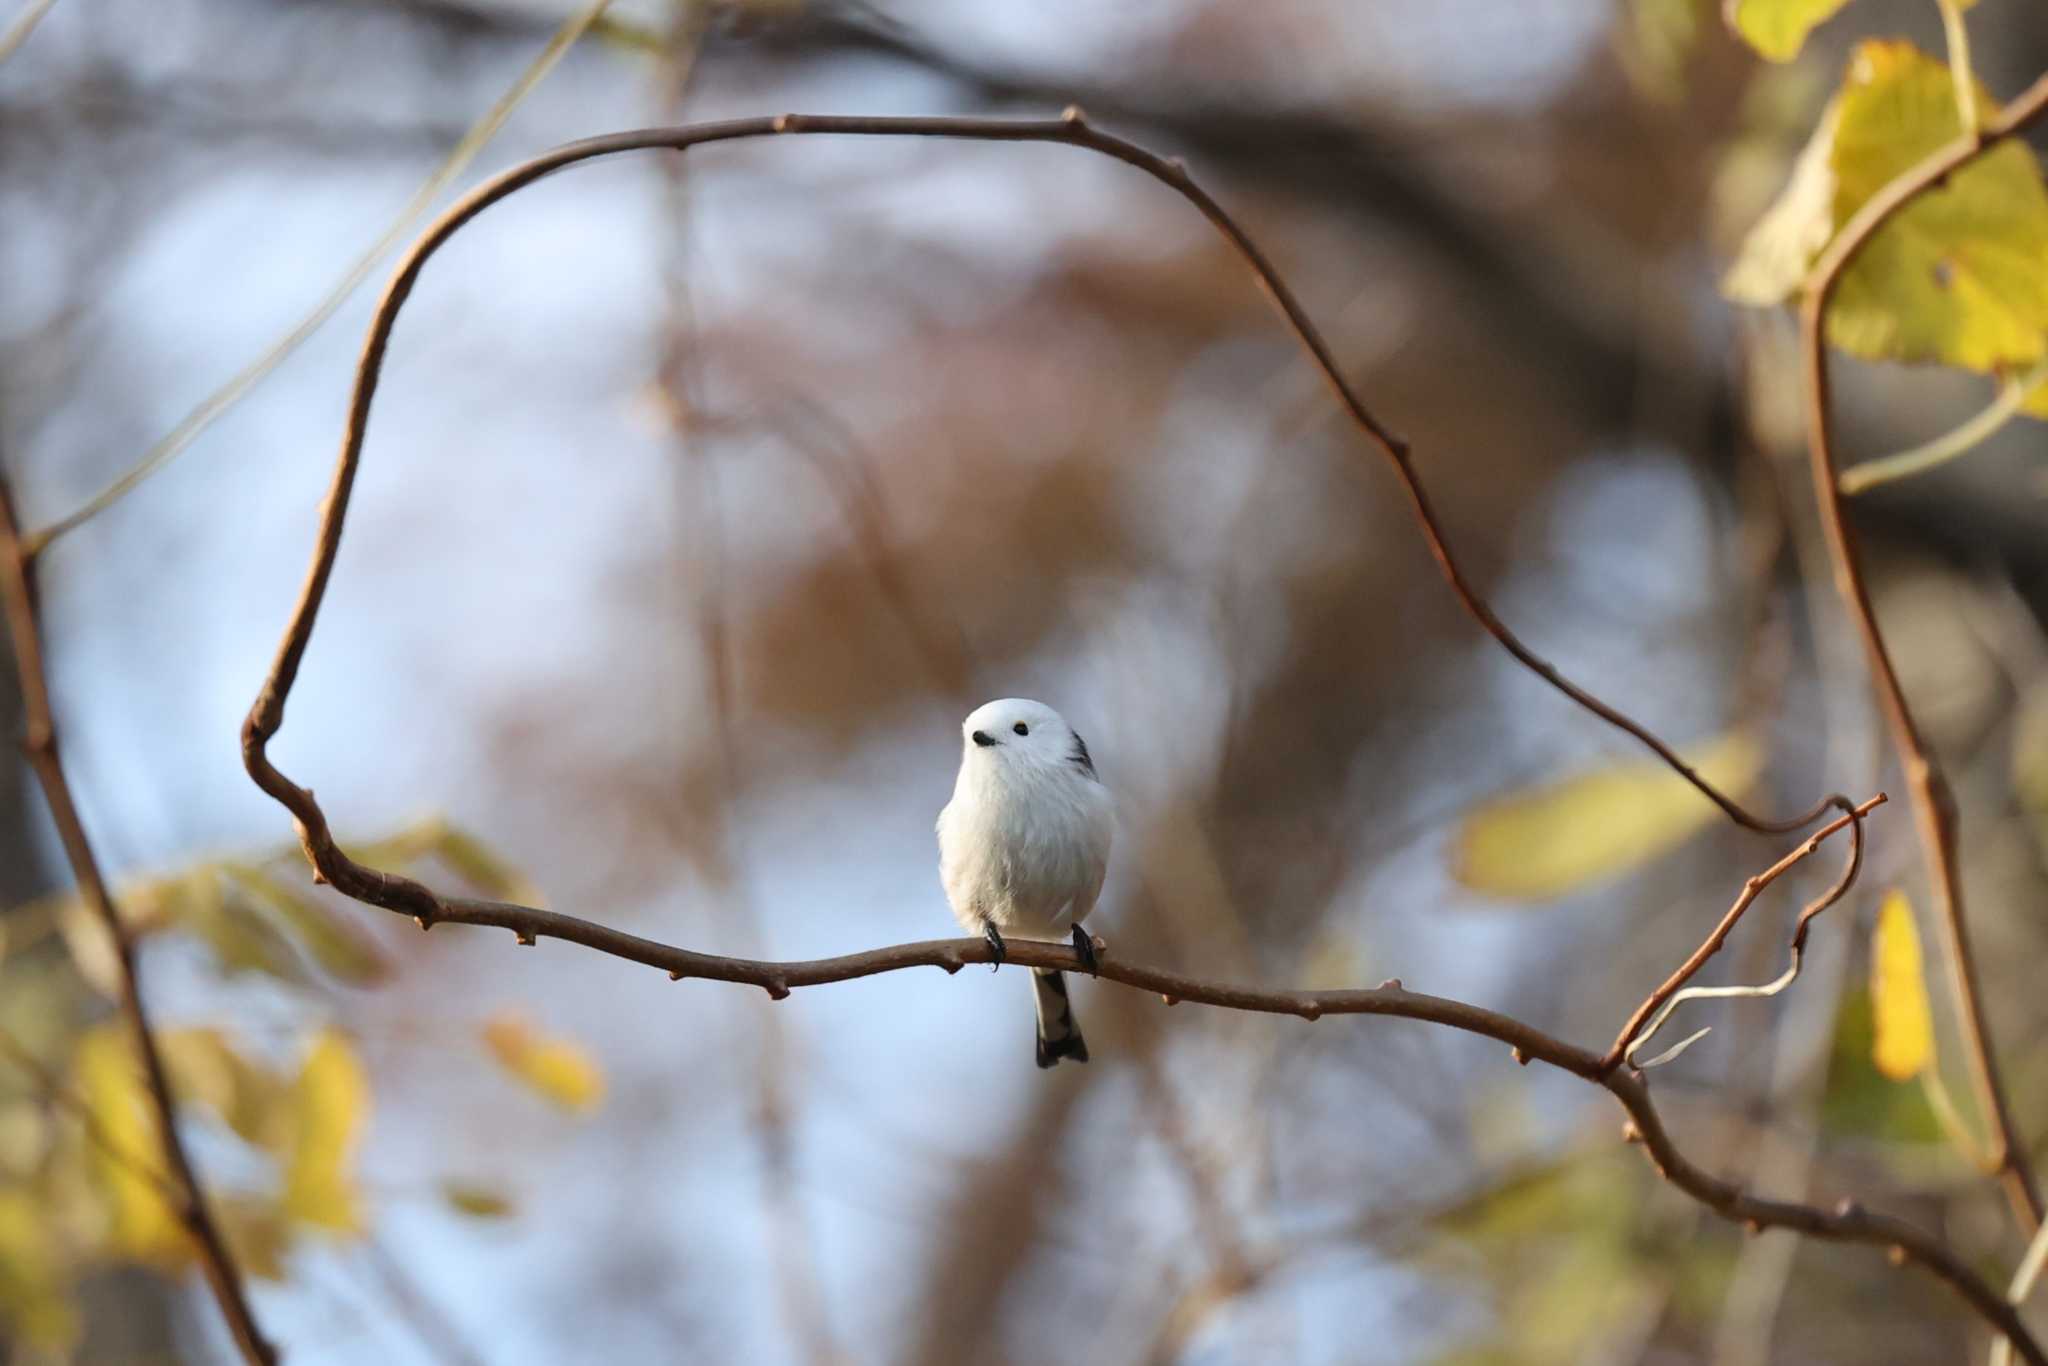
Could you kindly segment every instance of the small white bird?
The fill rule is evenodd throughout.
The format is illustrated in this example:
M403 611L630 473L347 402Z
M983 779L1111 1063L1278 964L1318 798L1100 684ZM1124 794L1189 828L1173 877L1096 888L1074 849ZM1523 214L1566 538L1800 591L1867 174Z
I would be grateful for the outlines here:
M989 702L971 713L962 725L963 756L953 796L937 820L941 879L955 916L964 927L987 938L999 965L1004 955L1003 934L1054 942L1070 934L1077 953L1092 970L1096 959L1093 940L1079 925L1094 907L1103 883L1115 825L1112 799L1097 776L1087 746L1058 713L1039 702L1013 698ZM1037 1064L1044 1069L1064 1058L1087 1062L1086 1044L1072 1013L1063 976L1056 970L1033 970L1037 1018Z

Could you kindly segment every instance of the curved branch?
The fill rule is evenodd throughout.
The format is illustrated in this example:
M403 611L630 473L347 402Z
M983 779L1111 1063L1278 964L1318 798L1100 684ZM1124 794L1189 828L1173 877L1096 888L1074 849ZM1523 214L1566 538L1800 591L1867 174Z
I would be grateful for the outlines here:
M291 812L318 877L355 899L413 916L426 928L441 921L501 927L529 945L549 936L687 976L752 984L779 998L799 988L924 965L947 970L990 961L988 945L976 940L933 941L808 962L772 962L707 955L634 936L576 917L505 903L441 898L421 883L359 865L340 850L311 791L298 786L269 762L265 746L279 728L335 560L374 392L397 314L428 258L483 209L558 170L602 156L783 134L897 135L1065 144L1111 156L1165 184L1193 204L1242 256L1355 422L1381 447L1403 484L1433 554L1465 610L1521 663L1584 708L1640 740L1738 823L1754 831L1783 833L1804 827L1833 807L1856 819L1850 801L1836 793L1792 821L1761 820L1709 784L1653 733L1567 680L1519 640L1472 589L1452 556L1404 442L1379 424L1343 377L1319 333L1258 246L1179 164L1089 127L1076 109L1057 121L782 116L616 134L571 144L513 168L462 198L413 245L381 298L363 349L341 449L311 566L283 641L242 732L244 763L256 783ZM1665 1130L1641 1077L1511 1017L1461 1002L1406 991L1395 981L1370 991L1270 991L1217 983L1111 959L1098 975L1178 1001L1313 1019L1336 1014L1386 1015L1440 1024L1508 1044L1518 1061L1539 1060L1599 1085L1613 1094L1630 1116L1629 1131L1666 1178L1719 1213L1755 1227L1782 1226L1824 1239L1884 1246L1896 1263L1915 1262L1946 1283L2036 1366L2048 1361L2013 1309L1934 1238L1908 1224L1845 1202L1834 1210L1756 1197L1690 1163ZM1013 939L1007 951L1010 964L1081 970L1070 948Z
M1091 127L1076 108L1059 119L897 118L785 115L616 133L565 145L503 172L454 203L410 248L381 297L360 358L340 456L326 502L314 558L278 655L244 726L244 764L261 787L304 819L309 802L292 799L299 790L267 761L263 747L277 730L331 573L367 427L368 414L396 317L428 259L470 220L498 201L562 169L602 157L640 150L680 151L705 144L781 135L902 136L1063 144L1105 155L1135 168L1181 195L1207 219L1241 256L1354 422L1378 445L1395 469L1433 556L1465 611L1521 664L1584 709L1636 738L1737 823L1759 833L1787 833L1808 826L1829 808L1848 810L1847 798L1832 793L1807 811L1782 821L1759 817L1712 785L1655 733L1566 678L1509 629L1467 579L1452 552L1405 443L1377 420L1341 373L1327 343L1267 256L1227 211L1189 176L1181 164Z
M242 1356L254 1366L270 1366L278 1358L249 1307L239 1269L212 1211L179 1132L169 1076L142 997L134 944L110 895L61 764L42 653L30 559L21 539L8 484L0 477L0 588L28 725L24 748L38 779L83 898L106 933L115 958L118 1002L142 1067L144 1086L167 1166L169 1207L191 1238L199 1263Z
M1894 1263L1915 1263L1948 1285L2033 1366L2048 1366L2048 1359L2013 1307L1931 1235L1902 1220L1844 1201L1832 1209L1754 1196L1690 1162L1666 1130L1641 1076L1625 1069L1609 1069L1601 1056L1505 1014L1460 1001L1407 990L1395 979L1373 989L1307 991L1262 989L1203 979L1123 960L1103 951L1094 976L1159 995L1169 1007L1185 1002L1253 1013L1288 1015L1312 1022L1328 1016L1377 1015L1437 1024L1507 1044L1518 1063L1542 1062L1607 1089L1631 1117L1626 1136L1641 1143L1662 1177L1723 1216L1758 1229L1781 1226L1822 1240L1882 1246ZM711 955L651 940L566 914L501 902L434 897L419 914L423 924L454 923L508 929L525 945L549 937L666 971L675 979L702 979L756 986L778 1001L798 989L920 967L936 967L948 973L994 961L991 948L982 938L921 941L822 959L773 961ZM1002 966L1088 972L1070 945L1011 938ZM345 863L330 841L313 852L323 870Z
M2028 399L2048 380L2048 361L2042 361L2018 376L2007 379L1989 405L1950 431L1923 444L1889 455L1858 463L1843 471L1838 482L1843 494L1854 497L1872 488L1925 472L1963 456L1991 438L2021 412Z
M1795 865L1815 853L1824 841L1846 826L1851 827L1852 847L1844 871L1823 895L1805 907L1797 920L1792 940L1793 967L1789 976L1796 976L1810 921L1844 895L1860 873L1863 855L1862 818L1889 799L1885 793L1879 793L1821 829L1770 868L1748 880L1734 904L1694 953L1638 1006L1602 1060L1610 1070L1625 1060L1634 1065L1633 1053L1668 1017L1667 1003L1674 1005L1682 987L1717 953L1742 916L1764 890ZM1719 993L1774 994L1756 988L1712 989Z
M1930 155L1867 200L1819 256L1807 278L1800 307L1801 345L1811 473L1839 594L1861 638L1894 745L1900 756L1944 931L1946 955L1979 1099L1992 1127L1991 1166L2002 1179L2022 1226L2030 1233L2043 1224L2044 1200L2024 1144L2015 1129L1992 1045L1964 907L1953 797L1946 780L1920 733L1878 626L1856 543L1849 528L1833 444L1829 373L1823 330L1827 306L1842 275L1873 235L1903 208L1998 143L2015 135L2048 113L2048 74L2042 75L2000 114Z

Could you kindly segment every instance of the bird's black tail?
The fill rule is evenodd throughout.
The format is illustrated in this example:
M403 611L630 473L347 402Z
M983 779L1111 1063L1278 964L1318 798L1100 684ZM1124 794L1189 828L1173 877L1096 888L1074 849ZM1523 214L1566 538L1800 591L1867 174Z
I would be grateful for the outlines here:
M1089 1057L1085 1041L1073 1014L1062 972L1034 968L1032 975L1037 1016L1036 1060L1039 1068L1050 1068L1063 1058L1085 1063Z

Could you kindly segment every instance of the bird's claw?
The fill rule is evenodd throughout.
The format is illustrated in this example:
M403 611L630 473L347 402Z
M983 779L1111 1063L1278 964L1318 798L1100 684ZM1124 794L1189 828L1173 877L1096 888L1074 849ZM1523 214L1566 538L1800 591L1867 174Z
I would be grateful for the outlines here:
M992 957L991 970L996 972L1006 959L1007 953L1006 946L1000 934L992 923L984 923L984 937L990 948Z
M1093 937L1078 924L1072 926L1072 938L1074 949L1084 970L1093 975L1099 975L1099 961Z

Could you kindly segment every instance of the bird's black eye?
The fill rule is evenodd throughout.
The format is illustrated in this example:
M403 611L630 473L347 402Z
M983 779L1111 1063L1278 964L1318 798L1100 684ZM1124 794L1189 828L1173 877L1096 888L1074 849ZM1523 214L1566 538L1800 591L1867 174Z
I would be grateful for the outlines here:
M1027 724L1020 721L1013 726L1013 732L1020 736L1026 736L1030 732Z

